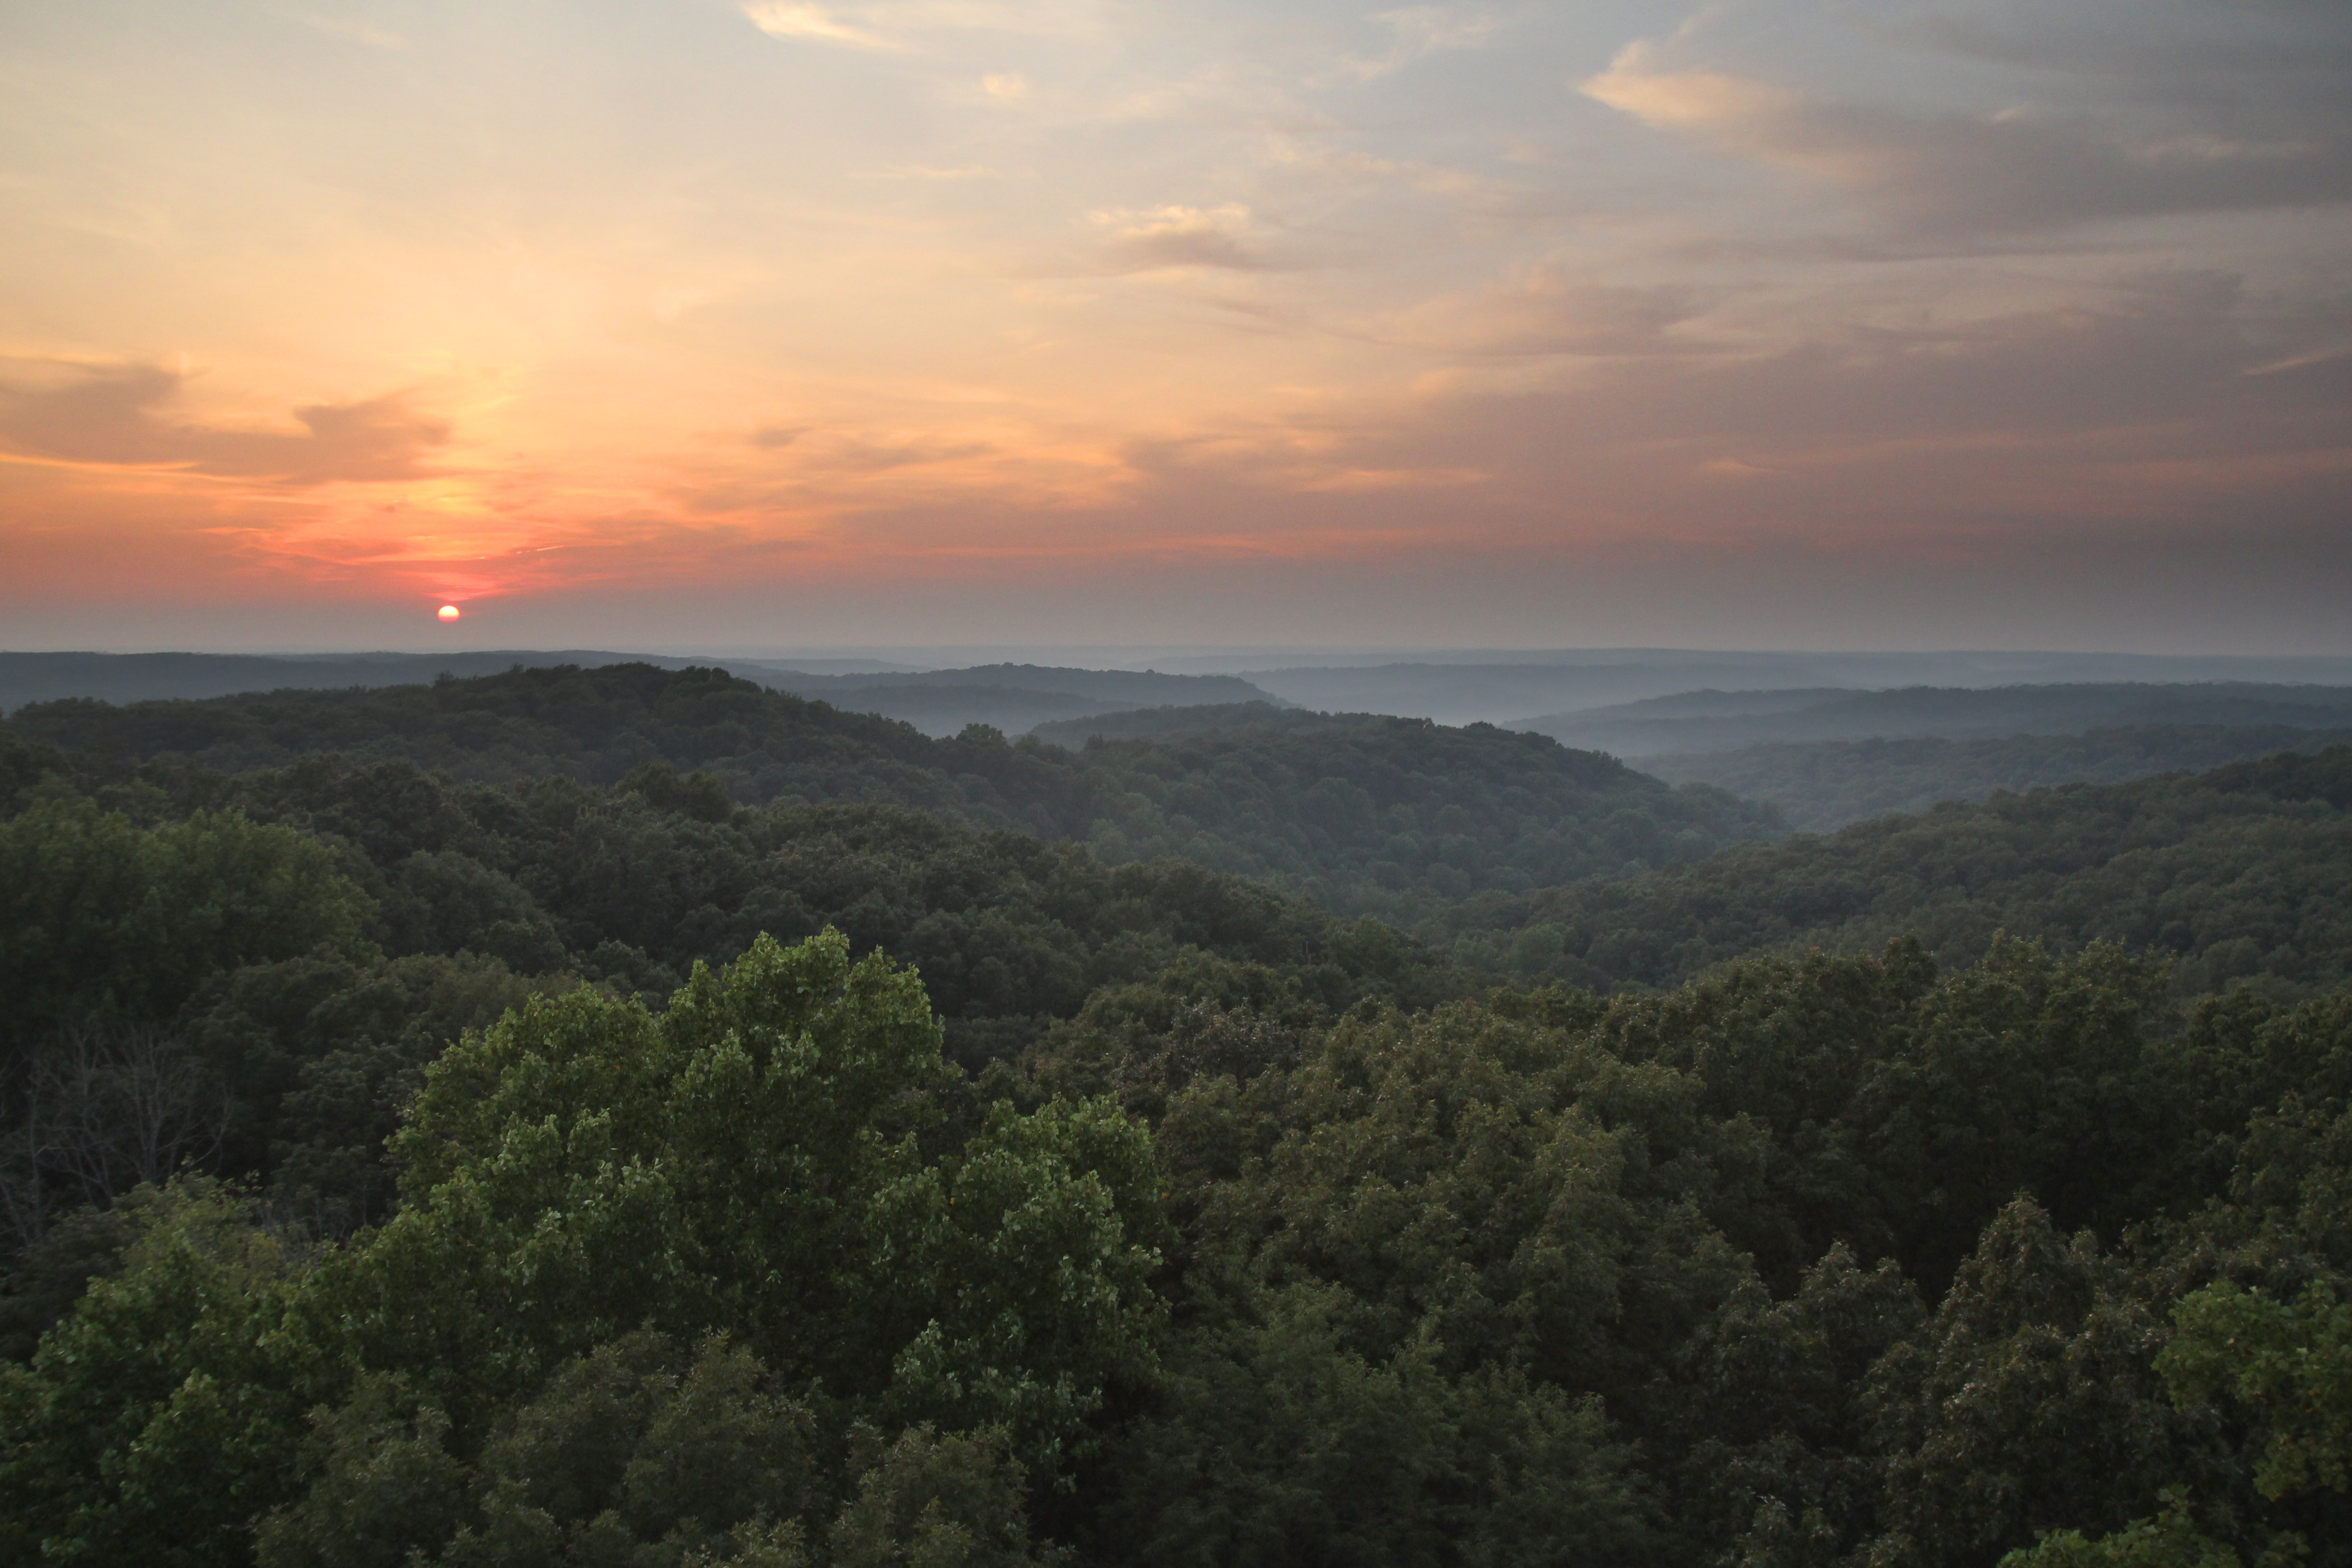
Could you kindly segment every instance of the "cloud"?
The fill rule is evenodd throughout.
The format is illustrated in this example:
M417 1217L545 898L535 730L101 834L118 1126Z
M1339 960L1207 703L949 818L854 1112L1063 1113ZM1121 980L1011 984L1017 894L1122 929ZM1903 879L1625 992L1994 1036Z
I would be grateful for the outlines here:
M863 473L961 461L993 455L995 448L985 443L943 441L912 437L873 439L851 437L835 441L822 455L813 455L808 463L814 467Z
M406 37L362 22L324 16L311 12L296 10L283 13L286 18L299 25L327 35L344 38L375 49L389 51L405 51L409 47Z
M1351 466L1475 465L1547 510L1634 530L1732 538L1790 529L1884 549L1919 530L1958 526L2002 535L2066 517L2233 528L2255 515L2342 528L2341 486L2352 465L2352 377L2333 355L2283 353L2294 333L2227 275L2178 274L2146 277L2101 310L2071 306L1899 331L1853 327L1769 353L1622 359L1550 391L1447 397L1412 423L1340 446L1329 460Z
M2031 25L2016 13L1997 17L1938 12L1871 18L1867 28L1894 41L1987 62L2099 76L2202 80L2237 75L2256 78L2267 91L2286 80L2318 73L2352 73L2352 18L2331 0L2298 5L2214 5L2197 0L2157 0L2128 5L2084 6L2067 0Z
M983 165L941 166L913 164L895 164L874 170L852 172L848 177L857 179L932 182L954 182L1003 178L1000 172Z
M2331 204L2352 201L2352 139L2331 127L2289 137L2236 136L2203 130L2128 134L2090 117L2048 115L2015 108L1989 114L1917 111L1824 99L1749 76L1669 64L1656 45L1639 40L1620 52L1608 69L1579 84L1585 95L1654 128L1693 136L1723 152L1856 193L1902 229L1927 235L2029 231L2129 216Z
M743 6L743 15L763 32L779 39L822 42L873 50L894 50L904 47L894 39L841 19L825 6L792 0L757 0Z
M1688 352L1664 336L1672 328L1693 319L1704 307L1701 292L1682 285L1622 286L1568 277L1540 266L1515 278L1472 292L1445 296L1381 315L1364 329L1373 339L1468 355L1609 355Z
M1480 484L1490 476L1482 470L1458 467L1378 469L1350 468L1308 474L1298 478L1294 487L1301 492L1342 495L1364 495L1401 489L1423 489Z
M1359 81L1369 81L1395 72L1418 59L1438 52L1483 48L1500 24L1498 19L1486 11L1463 11L1438 5L1417 5L1374 15L1372 20L1388 25L1392 39L1385 53L1370 58L1351 57L1346 61L1346 75Z
M183 376L152 365L106 367L63 366L19 361L0 372L0 442L27 455L96 465L164 467L217 476L264 479L292 486L421 477L425 454L448 441L448 425L411 413L398 394L353 403L308 405L292 411L304 434L226 429L173 421L164 411L182 391Z
M834 471L866 473L951 462L994 455L996 447L984 442L932 439L907 433L872 435L845 431L813 430L810 426L771 424L753 429L746 439L751 446L772 453L793 449L789 461L795 471Z
M1213 209L1172 204L1143 210L1112 209L1092 214L1094 222L1110 231L1097 251L1103 271L1130 273L1182 267L1253 271L1271 270L1276 265L1246 242L1250 214L1244 205L1226 204Z
M1094 7L1086 0L887 0L837 5L820 5L812 0L746 0L741 13L762 31L781 39L824 43L877 51L907 50L915 37L957 33L990 33L1064 38L1092 28Z
M1684 561L1695 580L1731 579L1708 563L1781 542L1885 565L1932 549L2029 557L2035 539L2054 528L2106 528L2121 550L2137 533L2221 541L2257 528L2300 529L2352 551L2341 498L2352 467L2352 358L2309 343L2321 324L2298 324L2227 276L2189 272L2116 281L2108 305L2000 312L1961 322L1828 329L1779 350L1608 358L1544 384L1433 382L1413 405L1328 402L1132 455L1142 475L1132 513L1178 528L1194 515L1243 519L1272 535L1313 526L1420 528L1471 554L1570 560L1622 546ZM1343 514L1300 508L1302 497L1350 506Z

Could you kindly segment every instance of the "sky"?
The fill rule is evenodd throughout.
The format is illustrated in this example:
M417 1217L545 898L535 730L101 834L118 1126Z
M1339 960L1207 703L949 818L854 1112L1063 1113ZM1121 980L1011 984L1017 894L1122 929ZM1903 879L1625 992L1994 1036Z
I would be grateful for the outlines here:
M1395 646L1999 647L2352 653L2352 8L2336 0L2004 0L1351 5L1327 0L15 0L0 26L0 648L728 647L1020 643Z

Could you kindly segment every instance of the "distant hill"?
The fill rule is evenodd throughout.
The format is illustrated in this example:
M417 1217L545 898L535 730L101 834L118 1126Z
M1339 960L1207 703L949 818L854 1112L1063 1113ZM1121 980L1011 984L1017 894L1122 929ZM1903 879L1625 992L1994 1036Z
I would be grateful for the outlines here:
M330 655L256 655L174 653L137 653L0 652L0 712L12 711L23 704L68 698L91 698L115 703L175 698L203 698L248 692L427 684L443 673L462 676L488 675L517 667L596 666L636 661L668 669L685 669L698 661L622 653L575 650L454 652L443 653L368 653Z
M1003 664L949 670L877 674L827 674L738 664L730 668L773 688L824 701L846 711L874 713L902 720L934 737L953 736L974 723L1017 735L1043 723L1154 706L1275 701L1247 681L1230 675L1190 675Z
M909 724L929 737L943 737L959 734L971 726L981 725L1012 736L1026 733L1041 723L1073 719L1073 716L1119 711L1124 705L1059 692L983 685L910 684L887 686L860 686L800 694L823 700L844 711L873 714Z
M2032 684L2309 683L2352 685L2352 658L2190 656L2017 652L1840 653L1619 649L1471 653L1404 660L1362 658L1286 666L1225 665L1282 699L1318 709L1433 717L1447 725L1481 721L1528 727L1527 715L1552 716L1711 688L1733 694L1796 689L1871 691L1906 687L1979 688Z
M1676 692L1713 683L1748 684L1775 679L1811 688L1834 685L1833 677L1810 665L1769 664L1761 670L1746 655L1725 655L1704 664L1677 659L1583 665L1537 664L1454 664L1402 662L1366 667L1304 667L1247 672L1252 683L1284 700L1318 710L1380 713L1433 718L1440 723L1498 722L1549 709L1611 703Z
M2352 686L2216 682L2165 685L2127 683L2000 686L1981 689L1919 686L1869 692L1699 691L1517 721L1507 727L1549 735L1567 745L1633 758L1724 750L1763 743L1942 736L1958 738L2157 726L2285 726L2308 728L2352 727Z
M1112 865L1171 855L1271 881L1344 912L1420 919L1454 900L1672 863L1781 831L1778 814L1706 788L1676 789L1603 756L1570 750L1542 736L1377 716L1316 717L1309 727L1115 741L1076 751L988 732L930 739L909 725L797 697L708 668L669 672L641 664L544 669L368 690L291 691L116 706L87 700L28 705L0 727L102 782L204 795L210 775L285 768L330 752L350 766L410 762L463 782L502 785L553 775L600 787L621 784L649 764L709 773L720 805L877 803L919 807L973 825L1087 841Z
M2182 991L2210 992L2243 977L2293 997L2352 980L2352 746L2231 764L2201 775L2173 775L2114 785L2072 785L1854 824L1833 833L1735 848L1701 862L1464 907L1454 916L1459 960L1605 988L1675 985L1728 958L1761 952L1872 952L1892 937L1916 932L1940 960L1953 965L1979 958L1998 931L2072 950L2100 938L2174 957Z
M442 653L373 653L323 656L186 653L0 653L0 713L32 703L87 697L117 704L176 698L197 699L247 693L425 685L444 674L472 678L515 669L643 664L670 671L712 666L793 695L827 701L836 708L900 719L934 737L950 736L977 723L1018 735L1043 722L1168 704L1280 702L1240 677L1074 669L1009 664L937 671L887 667L877 661L814 660L804 668L748 659L707 660L596 651L493 651Z
M834 693L913 687L978 687L1058 693L1137 706L1220 702L1271 701L1268 694L1241 677L1226 674L1172 674L1150 671L1101 670L1008 664L954 669L866 674L808 674L780 667L751 673L764 683L801 695L833 699Z
M2241 759L2352 742L2352 729L2307 729L2286 726L2179 726L2095 729L2081 735L2027 735L1958 740L1943 737L1770 743L1727 751L1643 758L1641 769L1676 783L1706 783L1778 806L1794 829L1819 832L1888 813L1921 811L1944 801L1979 801L1998 790L2018 791L2074 782L2111 783L2174 771L2202 771Z
M1237 703L1170 706L1108 712L1096 716L1036 724L1028 733L1051 744L1076 748L1093 739L1162 738L1256 727L1294 731L1366 722L1379 716L1361 714L1339 716L1259 701Z

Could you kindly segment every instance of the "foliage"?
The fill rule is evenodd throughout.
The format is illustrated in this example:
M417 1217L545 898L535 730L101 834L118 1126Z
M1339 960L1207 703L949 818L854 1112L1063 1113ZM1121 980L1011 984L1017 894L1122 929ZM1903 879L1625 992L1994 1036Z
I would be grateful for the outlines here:
M642 1332L619 1338L557 1368L535 1395L501 1413L471 1461L451 1451L447 1415L411 1396L398 1379L367 1376L341 1407L320 1412L306 1446L309 1489L259 1521L257 1557L263 1568L394 1568L411 1563L440 1568L551 1568L571 1563L760 1565L803 1563L798 1522L815 1490L813 1419L803 1406L778 1394L755 1357L713 1336L690 1356L664 1336Z
M247 1176L267 1175L273 1206L325 1235L341 1236L388 1218L395 1201L394 1179L382 1155L402 1111L422 1087L425 1071L449 1042L493 1023L537 992L571 988L568 975L517 975L497 958L463 951L454 956L423 955L364 963L316 954L215 976L182 1012L182 1032L189 1050L228 1089L232 1103L223 1167Z
M1207 956L1099 996L971 1091L940 1055L937 1019L910 973L830 935L697 971L663 1011L593 987L534 999L443 1054L397 1133L406 1199L387 1224L308 1261L251 1201L187 1180L60 1229L23 1276L27 1290L89 1292L0 1385L13 1558L130 1552L190 1521L163 1560L199 1563L1679 1563L1962 1568L2352 1561L2344 1510L2346 1292L2352 1262L2352 993L2284 1008L2244 990L2175 1018L2158 971L2107 948L2063 958L2023 943L1948 975L1909 942L1878 957L1750 960L1675 994L1611 1000L1554 988L1413 1010L1367 1000L1336 1016L1289 972Z
M635 1001L587 989L532 1001L437 1062L399 1135L411 1200L387 1226L297 1270L247 1201L201 1183L178 1183L145 1212L123 1259L0 1385L0 1514L16 1521L8 1552L123 1559L168 1538L173 1563L720 1563L1027 1562L1022 1477L1066 1469L1108 1391L1150 1376L1160 1313L1151 1289L1160 1201L1148 1134L1107 1104L1063 1102L956 1124L936 1021L913 975L828 933L789 950L765 938L723 973L700 967L658 1019ZM858 1432L902 1434L860 1459Z
M305 1389L318 1369L280 1333L294 1261L276 1238L251 1224L250 1204L221 1187L195 1182L178 1186L131 1216L132 1237L118 1271L95 1281L70 1315L45 1336L29 1367L0 1367L0 1561L146 1562L189 1568L248 1561L251 1519L287 1493Z
M1094 737L1108 740L1163 737L1257 727L1285 729L1321 728L1369 716L1335 716L1304 708L1284 707L1265 700L1147 707L1080 717L1054 720L1034 726L1027 734L1055 745L1079 749Z
M1515 900L1465 905L1452 916L1459 962L1597 986L1670 986L1736 956L1770 951L1866 950L1912 932L1945 964L1973 962L2000 930L2072 950L2101 939L2174 956L2176 984L2184 994L2212 993L2253 977L2283 997L2307 995L2352 981L2352 910L2339 895L2352 867L2352 747L2336 747L2311 756L2282 755L2231 765L2203 775L2052 789L1850 826L1833 834L1733 849L1708 861L1613 882L1570 885Z
M973 727L953 739L930 740L908 726L764 689L716 670L614 666L529 670L424 687L278 692L195 702L33 704L9 717L9 730L78 757L93 781L146 779L190 799L221 788L208 774L283 768L324 752L362 766L397 759L466 781L512 784L552 777L634 790L660 810L688 814L718 821L722 800L769 806L892 802L993 828L1084 841L1112 864L1179 854L1223 871L1267 878L1343 913L1416 918L1477 890L1510 891L1685 860L1778 831L1777 817L1712 789L1676 790L1598 754L1570 751L1540 736L1358 714L1065 748Z
M2168 1488L2163 1511L2153 1518L2137 1521L2113 1533L2093 1539L2074 1529L2049 1532L2032 1548L2022 1548L2001 1558L2001 1568L2241 1568L2246 1560L2229 1545L2200 1531L2181 1490ZM2291 1539L2278 1550L2257 1552L2252 1560L2258 1568L2283 1568L2304 1558Z
M0 825L0 988L11 1000L0 1044L16 1050L68 1021L167 1019L213 972L292 956L316 948L357 953L370 903L324 844L286 827L258 823L238 813L195 812L184 821L146 830L87 802L47 801Z
M1636 757L1720 751L1768 742L1794 743L1909 737L2017 737L2122 729L2260 727L2340 729L2352 724L2352 692L2341 686L2240 682L2196 683L2069 683L1979 687L1911 686L1878 690L1694 691L1522 722L1565 742Z
M2210 1398L2224 1392L2266 1416L2265 1447L2252 1479L2258 1490L2273 1500L2319 1487L2341 1493L2352 1489L2352 1311L2327 1282L2314 1282L2293 1302L2278 1301L2224 1280L2184 1297L2175 1311L2176 1333L2156 1364L2179 1399Z
M1996 800L1538 894L1507 891L1514 866L1622 871L1684 852L1638 841L1692 804L1521 736L1327 719L1048 752L979 734L939 744L712 678L620 671L206 707L38 713L73 753L2 743L18 1039L11 1114L79 1061L107 1084L197 1082L226 1097L216 1179L160 1155L76 1177L28 1115L1 1155L54 1219L0 1286L0 1562L794 1568L1084 1563L1874 1568L2352 1564L2352 1005L2341 885L2352 752ZM132 761L139 726L346 724L376 761L313 755L236 775ZM1369 886L1406 912L1448 905L1466 958L1542 983L1484 994L1410 935L1213 867L1243 863L1339 904ZM409 761L464 731L499 768L566 756L571 775L462 781ZM95 1144L168 1122L93 1091ZM771 763L821 800L745 786Z
M2000 790L2013 793L2074 783L2116 783L2156 774L2208 770L2231 762L2287 751L2311 751L2352 741L2352 732L2278 725L2176 725L2093 729L2079 735L2025 734L1971 739L1925 737L1888 739L1778 742L1727 751L1642 758L1642 769L1677 784L1704 783L1776 806L1799 831L1827 831L1857 821L1900 812L1920 812L1947 800L1976 801Z

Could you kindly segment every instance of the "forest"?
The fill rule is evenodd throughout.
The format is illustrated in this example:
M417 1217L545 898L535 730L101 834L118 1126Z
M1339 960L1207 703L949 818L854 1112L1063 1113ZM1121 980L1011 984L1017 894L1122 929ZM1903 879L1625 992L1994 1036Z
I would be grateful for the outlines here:
M1509 727L1547 733L1570 746L1599 748L1630 758L1725 750L1760 743L1924 737L1974 738L2166 727L2284 727L2316 729L2352 727L2352 696L2341 686L2214 681L2185 684L2086 683L1965 688L1915 687L1882 690L1700 690L1523 721Z
M1539 734L1245 705L1119 715L1088 735L940 737L704 669L534 667L425 685L22 706L0 723L0 1561L315 1565L1717 1564L1730 1568L2352 1563L2352 747L2307 747L2118 782L2070 778L1809 833L1746 790L1664 780Z
M2280 753L2196 774L2171 774L2116 785L2069 785L1859 822L1827 835L1799 835L1649 873L1465 901L1453 915L1464 958L1481 951L1521 972L1600 986L1676 984L1733 956L1763 951L1861 950L1897 936L1916 936L1946 963L1973 959L2001 932L2072 949L2103 939L2165 957L2182 995L2214 992L2240 983L2288 1000L2352 981L2352 747L2335 746L2313 754Z
M1790 828L1821 832L1876 816L1923 811L1946 801L1977 801L2000 791L2014 793L2073 783L2110 783L2169 772L2204 772L2229 763L2293 750L2314 750L2352 743L2352 728L2304 728L2276 725L2166 725L2091 729L2078 734L2024 734L1963 739L1937 737L1762 744L1723 752L1647 757L1639 760L1642 770L1675 783L1706 783L1779 808Z

